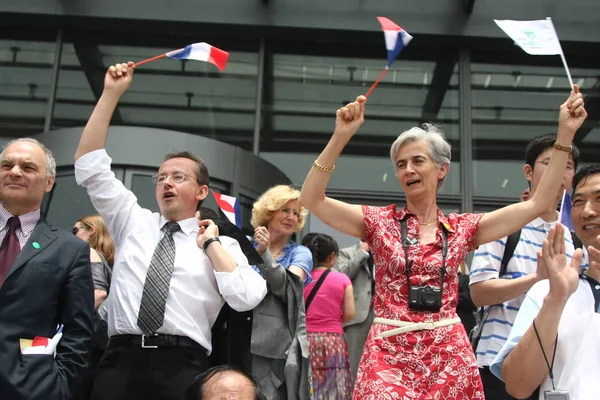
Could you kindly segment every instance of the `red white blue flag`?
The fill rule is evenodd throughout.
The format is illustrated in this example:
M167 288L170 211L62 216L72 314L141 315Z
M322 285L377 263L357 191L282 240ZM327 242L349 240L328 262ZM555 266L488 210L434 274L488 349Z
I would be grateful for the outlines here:
M208 62L214 64L221 72L225 69L229 55L230 54L207 43L201 42L203 43L194 43L183 48L166 53L166 56L173 59L184 60L196 60Z
M203 43L195 43L180 49L175 50L152 57L134 64L135 67L145 64L149 62L167 57L179 60L196 60L210 63L216 66L221 72L225 69L229 55L229 53L207 43L201 42Z
M229 220L231 222L240 228L242 227L241 214L241 210L239 200L235 197L219 193L213 191L214 198L217 204L223 213Z
M396 59L400 53L409 43L413 38L411 35L395 23L389 19L384 17L376 17L380 23L384 33L387 52L387 68L389 68Z

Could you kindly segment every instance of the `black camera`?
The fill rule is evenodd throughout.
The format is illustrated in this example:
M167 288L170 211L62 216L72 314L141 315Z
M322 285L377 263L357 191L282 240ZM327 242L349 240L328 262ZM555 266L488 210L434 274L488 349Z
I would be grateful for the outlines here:
M429 286L418 286L416 287L410 287L409 296L409 307L416 310L437 311L441 308L442 296L442 292L440 288Z

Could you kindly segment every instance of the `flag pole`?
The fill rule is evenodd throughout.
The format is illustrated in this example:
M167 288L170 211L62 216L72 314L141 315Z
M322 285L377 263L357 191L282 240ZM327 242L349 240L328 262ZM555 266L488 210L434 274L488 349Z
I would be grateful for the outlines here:
M574 89L574 85L570 72L569 68L566 61L562 47L559 40L558 39L558 35L552 21L551 17L547 17L546 19L551 22L552 29L553 29L560 47L560 56L567 75L571 88Z
M567 75L571 88L574 89L574 85L569 69L561 46L560 58L561 57Z
M167 56L167 53L165 53L163 54L149 58L145 60L138 62L134 64L134 67L136 67L155 60L163 58Z
M368 98L371 93L374 89L380 82L387 73L389 71L389 67L386 65L384 69L365 95L366 98Z

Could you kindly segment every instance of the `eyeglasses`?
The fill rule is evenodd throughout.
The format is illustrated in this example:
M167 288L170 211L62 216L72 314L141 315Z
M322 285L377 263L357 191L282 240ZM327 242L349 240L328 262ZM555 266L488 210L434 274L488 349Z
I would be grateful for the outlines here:
M574 172L575 170L574 164L570 163L568 163L566 167L566 171L569 172ZM545 159L541 161L537 161L536 163L542 164L547 167L549 164L550 160L549 159Z
M75 226L72 230L72 233L76 236L79 231L80 230L86 230L86 228L84 227L79 227Z
M292 215L298 217L299 217L299 213L297 210L289 208L284 208L277 211L288 215Z
M187 180L188 179L188 175L182 172L177 172L172 175L163 174L157 175L152 176L152 182L158 185L166 183L166 181L170 179L172 183L181 183Z

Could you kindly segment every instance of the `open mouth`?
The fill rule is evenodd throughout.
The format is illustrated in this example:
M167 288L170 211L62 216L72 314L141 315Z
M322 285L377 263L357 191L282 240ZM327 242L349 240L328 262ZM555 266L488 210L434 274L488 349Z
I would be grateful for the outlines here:
M164 192L163 199L167 199L174 198L175 196L175 194L171 192L166 192L165 194Z
M407 181L407 186L410 187L412 185L417 184L421 182L421 180L414 180L410 181Z
M593 230L600 229L600 224L585 224L583 228L585 232L586 231L591 231Z

